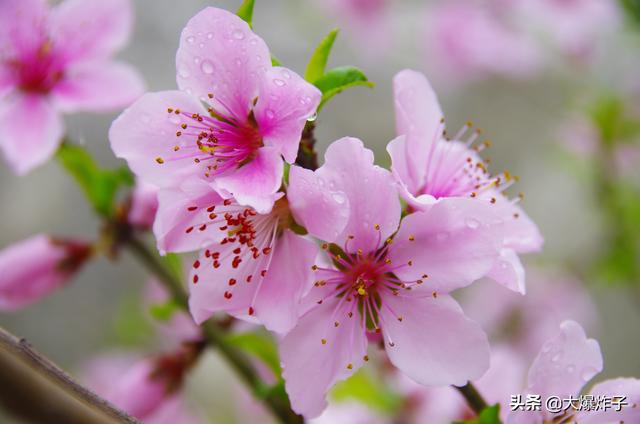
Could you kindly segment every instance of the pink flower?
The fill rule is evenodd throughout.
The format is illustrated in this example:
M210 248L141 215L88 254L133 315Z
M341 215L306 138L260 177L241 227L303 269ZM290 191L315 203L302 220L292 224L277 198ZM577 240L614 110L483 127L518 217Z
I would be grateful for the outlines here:
M170 346L174 346L186 341L196 341L202 338L202 334L200 329L194 322L191 316L182 310L179 310L174 312L168 321L155 321L159 329L163 343ZM156 279L151 279L147 284L145 292L145 301L150 306L166 303L170 300L170 296L164 287Z
M143 229L148 229L152 227L154 222L158 206L158 202L157 198L158 194L158 189L154 186L141 181L137 181L131 197L131 203L128 215L128 220L131 225Z
M619 7L616 2L596 0L516 0L514 4L514 20L519 21L523 30L539 34L545 43L550 43L564 53L579 59L585 58L592 54L601 38L619 27L622 21Z
M487 273L499 255L501 240L500 229L492 227L493 216L489 207L471 199L449 199L439 202L427 211L413 213L400 222L401 208L392 176L388 171L374 165L372 152L364 148L360 139L343 138L330 145L325 156L325 164L315 172L297 167L291 169L288 196L296 221L304 225L311 234L325 241L326 254L314 268L316 282L303 301L306 311L294 329L283 338L280 348L286 386L294 410L308 417L318 416L326 406L325 393L336 382L350 376L366 361L367 333L381 334L390 361L403 372L419 383L427 385L464 385L468 380L481 376L488 367L489 349L486 337L478 325L467 318L449 292L469 284Z
M183 184L181 189L162 189L159 194L159 209L154 228L160 251L183 252L202 249L199 257L193 264L190 277L190 310L196 322L201 323L207 319L216 311L225 311L239 318L262 322L270 331L287 332L298 319L298 302L312 279L310 267L316 255L317 247L313 242L293 232L291 228L292 220L286 197L281 197L269 213L260 215L253 208L241 205L230 199L222 199L205 181L194 180Z
M192 177L205 180L226 197L233 196L239 203L247 205L262 213L268 212L277 198L283 174L283 157L289 164L295 161L302 130L308 118L313 115L320 100L321 92L291 71L282 67L272 67L270 53L264 41L250 30L248 24L233 14L221 9L206 8L190 20L182 33L176 60L179 91L169 91L146 94L122 114L113 124L110 131L110 140L116 155L127 160L132 170L143 180L159 187L179 187L185 179Z
M81 241L56 239L43 235L37 235L6 248L0 251L0 310L9 311L20 309L45 297L64 284L73 276L91 255L91 246Z
M169 381L163 374L156 359L138 359L130 355L118 354L109 354L94 359L86 365L83 373L83 381L99 395L134 417L150 424L194 423L198 420L189 412L184 401L183 394L179 389L180 381Z
M0 3L0 149L15 172L21 175L40 165L53 155L60 142L64 131L61 113L84 111L106 111L126 106L142 92L143 83L137 72L130 66L110 60L114 53L126 43L131 29L132 15L129 0L102 1L90 0L67 0L50 9L44 0L5 0Z
M526 393L541 395L543 403L550 396L558 396L561 400L572 396L576 398L586 384L597 374L602 371L603 361L599 343L595 340L586 338L585 332L579 324L573 321L565 321L560 326L560 333L544 344L529 370ZM544 420L557 421L559 416L568 422L576 422L590 424L629 422L638 422L640 418L640 380L631 378L619 378L596 384L589 393L591 396L624 397L624 403L618 411L615 407L594 411L585 410L579 411L569 409L564 412L555 414L546 410L532 412L519 410L509 413L506 424L534 424Z
M400 188L400 193L414 210L426 210L439 201L448 198L473 198L478 205L491 205L496 221L503 221L504 241L500 256L489 273L490 277L511 289L521 293L525 293L524 271L517 254L540 250L542 238L536 226L516 203L506 198L502 192L516 181L508 172L493 176L487 171L487 164L477 155L488 143L471 148L480 133L474 132L462 140L469 128L468 124L450 140L446 137L442 112L435 93L424 75L412 70L403 70L394 77L394 86L397 132L399 136L388 144L387 148L392 160L392 170Z
M541 53L533 38L513 26L510 21L508 2L486 2L490 4L469 1L445 1L429 8L426 41L428 59L440 65L434 71L441 68L444 78L468 80L494 74L518 78L527 77L537 72L541 64Z

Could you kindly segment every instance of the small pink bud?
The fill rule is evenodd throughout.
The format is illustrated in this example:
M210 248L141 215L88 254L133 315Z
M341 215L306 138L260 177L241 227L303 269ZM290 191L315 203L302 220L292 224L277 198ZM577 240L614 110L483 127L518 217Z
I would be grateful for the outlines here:
M157 193L158 189L152 185L138 181L134 189L131 202L131 206L129 211L128 220L131 225L145 229L150 229L153 225L158 207Z
M0 310L8 311L17 310L46 296L65 283L84 263L91 255L91 246L81 241L73 240L56 239L41 234L19 242L0 251Z

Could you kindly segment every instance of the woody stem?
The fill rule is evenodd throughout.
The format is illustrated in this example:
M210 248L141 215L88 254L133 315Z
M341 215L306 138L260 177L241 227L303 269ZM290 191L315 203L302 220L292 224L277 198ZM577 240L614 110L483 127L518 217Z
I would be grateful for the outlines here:
M460 387L454 386L460 393L465 399L470 408L478 415L488 406L485 400L472 383L468 382L465 386Z

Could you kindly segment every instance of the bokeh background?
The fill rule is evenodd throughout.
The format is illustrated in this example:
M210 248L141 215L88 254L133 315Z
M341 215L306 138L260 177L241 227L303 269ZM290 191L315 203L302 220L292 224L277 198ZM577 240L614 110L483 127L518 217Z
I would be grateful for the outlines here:
M425 6L430 1L390 1L383 24L374 26L366 37L347 27L338 38L329 65L353 64L361 68L376 85L375 89L357 88L343 93L328 105L317 121L318 148L321 153L331 141L347 135L361 138L375 153L378 164L389 166L385 146L395 135L391 84L394 73L407 67L427 72L439 96L452 133L471 119L494 144L488 152L494 171L507 169L521 178L515 190L525 192L524 207L538 225L546 240L543 252L526 258L528 266L564 273L570 269L582 282L594 301L599 324L589 333L600 341L605 359L605 371L598 378L640 375L640 284L613 284L602 278L591 278L591 265L602 252L609 236L603 213L603 199L594 189L587 165L567 152L559 135L567 120L581 111L584 100L608 92L632 93L637 78L638 38L632 27L621 23L617 30L602 34L602 46L588 64L574 64L559 55L548 58L544 70L523 79L491 74L462 81L451 80L437 70L437 59L427 46L428 21ZM64 368L78 373L85 361L98 353L125 348L148 353L162 342L154 334L141 302L148 275L125 254L114 264L103 258L88 265L70 285L39 303L17 313L0 315L0 325L25 338ZM14 176L5 165L0 166L0 247L40 232L62 235L96 235L100 224L71 179L55 160L24 177ZM207 5L235 10L240 1L164 0L135 0L136 26L130 44L119 57L140 69L150 91L172 89L176 86L174 60L180 32L190 17ZM253 26L283 64L301 73L315 45L332 27L349 25L317 1L281 0L257 0ZM238 404L251 402L238 394L232 374L212 352L187 382L191 400L215 423L239 421ZM110 150L106 134L114 115L78 115L66 118L70 137L86 146L104 166L120 165ZM496 306L487 301L487 310ZM554 297L553 287L546 294Z

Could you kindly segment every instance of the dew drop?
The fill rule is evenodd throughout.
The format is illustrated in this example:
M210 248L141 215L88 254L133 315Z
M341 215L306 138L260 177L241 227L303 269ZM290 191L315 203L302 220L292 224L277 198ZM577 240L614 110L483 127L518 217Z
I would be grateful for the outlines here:
M214 70L214 67L212 63L208 60L204 60L201 64L201 69L203 73L208 74L212 74Z
M241 40L245 38L245 35L243 31L239 29L237 29L232 32L233 39L234 38L237 40Z
M342 193L338 193L336 192L337 193L332 193L332 197L335 202L339 204L344 204L345 202L345 197Z
M208 32L210 33L207 33L206 37L208 38L206 39L213 39L214 35L212 32Z
M194 57L194 62L196 65L200 63L201 62L201 58L197 56Z
M552 362L558 362L562 355L562 352L558 352L554 354L551 359Z
M308 118L307 117L307 121L312 122L316 120L317 118L317 113L315 113L312 115Z
M468 228L472 229L476 229L480 226L480 222L477 219L473 218L467 218L466 220L466 224Z
M178 72L179 76L185 79L189 77L190 75L189 71L187 67L183 65L181 65L178 70Z
M273 83L277 86L282 87L286 85L285 81L284 81L281 79L276 78L276 79L273 80Z
M275 112L271 109L267 109L265 113L266 113L267 118L272 119L275 117Z
M186 40L189 44L193 44L195 41L195 37L193 36L188 36L186 39Z

